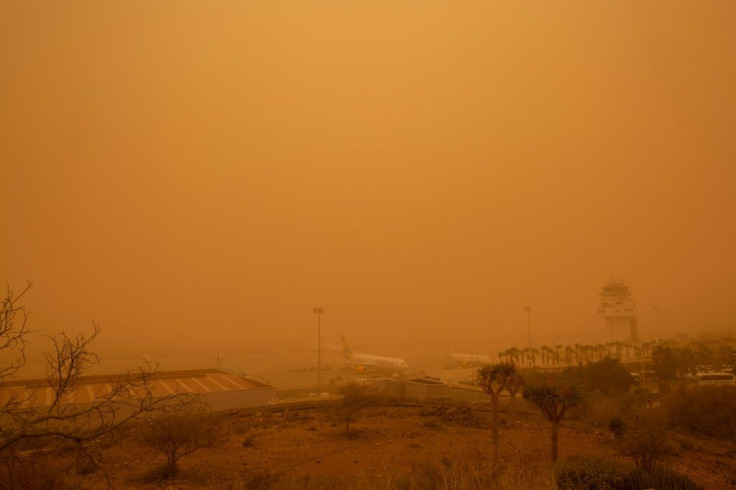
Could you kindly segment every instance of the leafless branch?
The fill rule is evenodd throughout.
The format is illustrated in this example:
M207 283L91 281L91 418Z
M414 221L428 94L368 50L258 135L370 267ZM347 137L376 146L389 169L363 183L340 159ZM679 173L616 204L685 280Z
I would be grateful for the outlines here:
M25 365L25 347L27 343L26 337L30 333L26 324L28 315L24 306L18 303L32 286L30 282L18 294L14 294L9 285L7 285L6 293L0 304L0 354L9 356L11 359L0 364L0 384L12 377Z
M26 326L27 312L19 302L31 286L30 282L19 294L14 294L9 286L0 306L0 355L9 353L10 361L0 361L0 460L4 465L6 476L12 480L12 473L21 463L18 448L54 441L69 441L78 447L78 451L93 462L87 444L119 429L133 420L151 417L155 414L190 411L202 403L196 396L178 391L166 395L155 392L154 382L159 366L148 363L119 376L106 378L103 387L97 390L88 402L74 403L77 393L89 380L85 378L89 370L100 363L101 359L93 350L93 345L101 331L100 327L95 323L91 334L70 336L63 332L46 338L51 341L51 349L46 354L46 378L35 387L26 385L8 384L9 379L16 375L25 364L25 348L29 331ZM52 393L50 404L37 399L36 394L50 388Z

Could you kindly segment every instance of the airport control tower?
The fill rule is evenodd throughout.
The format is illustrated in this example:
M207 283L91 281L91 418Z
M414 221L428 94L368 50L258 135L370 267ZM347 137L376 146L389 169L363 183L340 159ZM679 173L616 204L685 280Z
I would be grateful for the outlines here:
M600 304L598 310L598 314L603 318L608 336L611 341L623 341L638 342L638 337L636 313L636 308L630 291L627 285L621 281L610 281L603 286L600 295Z

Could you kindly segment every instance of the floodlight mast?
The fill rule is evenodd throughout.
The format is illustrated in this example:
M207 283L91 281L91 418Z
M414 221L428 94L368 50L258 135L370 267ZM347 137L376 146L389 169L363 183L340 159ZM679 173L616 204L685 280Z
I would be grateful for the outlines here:
M313 307L313 312L317 315L318 321L318 389L321 393L321 385L322 387L321 378L321 316L324 312L324 307Z

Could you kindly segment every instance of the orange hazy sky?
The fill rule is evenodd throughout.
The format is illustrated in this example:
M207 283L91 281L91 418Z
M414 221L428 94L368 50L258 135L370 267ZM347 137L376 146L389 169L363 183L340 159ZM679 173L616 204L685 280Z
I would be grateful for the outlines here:
M35 285L27 300L33 328L47 332L89 330L94 319L103 327L101 347L134 351L268 348L315 343L313 306L324 306L323 329L328 343L345 335L355 343L494 341L523 346L526 336L525 304L531 306L533 335L541 343L604 335L596 310L600 287L611 278L623 278L634 292L642 338L655 337L655 306L659 307L662 335L735 328L736 308L736 1L515 2L478 1L95 1L9 1L0 3L0 193L1 197L0 278L19 290L28 279Z

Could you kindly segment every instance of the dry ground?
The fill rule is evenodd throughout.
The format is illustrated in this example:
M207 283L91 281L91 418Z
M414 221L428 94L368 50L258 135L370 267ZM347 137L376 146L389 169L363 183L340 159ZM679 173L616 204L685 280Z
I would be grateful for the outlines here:
M441 409L413 406L377 406L367 409L352 427L353 435L346 437L343 424L336 421L333 406L323 404L234 411L219 414L218 442L212 447L203 449L181 459L179 478L166 482L155 476L164 460L160 453L136 443L132 433L107 444L103 452L105 470L116 488L222 488L389 488L392 482L407 481L412 475L437 473L438 469L470 463L467 470L481 473L490 470L490 431L486 425L490 415L485 404L474 405L473 412L456 410L452 422ZM502 414L501 445L501 463L508 473L508 487L554 488L552 466L549 457L549 427L534 407L520 403L519 422L513 425L509 412ZM736 459L736 444L680 436L681 451L667 463L706 489L730 488ZM571 419L563 423L560 435L560 460L576 454L593 455L628 460L618 455L609 432L589 422ZM83 476L83 486L89 488L107 488L107 482L99 471Z

